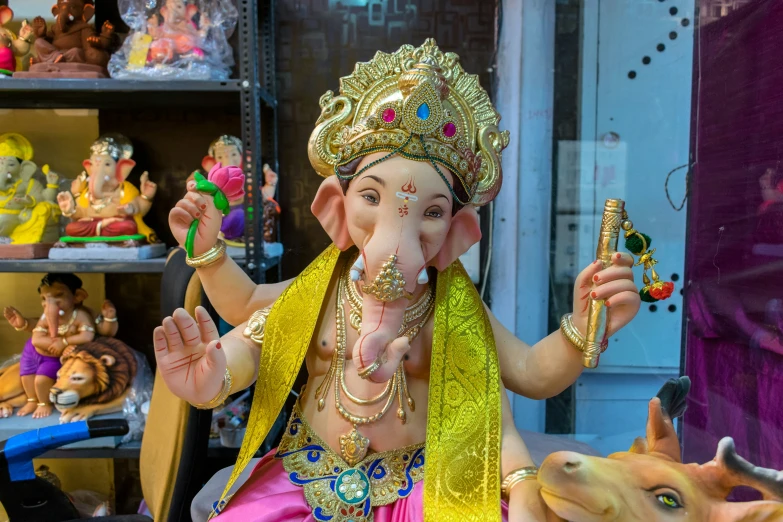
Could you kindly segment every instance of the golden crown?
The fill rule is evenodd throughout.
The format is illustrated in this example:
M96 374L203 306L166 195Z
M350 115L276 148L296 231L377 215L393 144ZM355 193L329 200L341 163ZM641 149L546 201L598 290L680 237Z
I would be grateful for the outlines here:
M353 179L376 162L349 176L342 175L338 169L360 157L377 152L390 152L381 161L396 154L409 159L431 163L450 188L453 196L462 204L485 205L497 195L502 181L501 152L509 144L509 132L497 129L500 117L475 75L466 74L455 53L443 53L433 39L427 39L421 47L405 45L393 54L378 52L370 62L358 62L353 74L340 79L340 96L328 90L320 99L321 113L308 143L308 153L312 166L323 177L335 174L342 179ZM438 166L447 167L460 182L468 195L468 201L458 197Z

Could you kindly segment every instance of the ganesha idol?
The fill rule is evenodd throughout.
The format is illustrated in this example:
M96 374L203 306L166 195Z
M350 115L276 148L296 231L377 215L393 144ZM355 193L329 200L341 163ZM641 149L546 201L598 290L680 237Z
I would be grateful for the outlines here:
M53 22L49 27L43 17L36 17L32 23L32 30L35 37L34 51L28 70L14 73L14 77L39 78L102 78L107 76L106 66L109 60L109 50L113 44L114 28L111 23L105 21L99 34L91 21L95 14L95 0L58 0L52 8Z
M152 40L149 46L147 60L148 64L169 64L176 61L189 58L199 60L204 59L204 52L201 48L209 30L210 22L203 12L198 25L193 18L200 12L197 6L185 0L162 0L159 12L151 16L147 22L147 31Z
M90 257L91 253L101 257L105 254L112 258L111 253L105 250L108 245L115 248L131 248L148 247L137 252L139 256L149 257L159 250L159 256L165 248L158 243L154 231L144 223L143 218L150 210L158 186L149 179L149 174L145 171L141 176L140 190L126 180L136 163L132 159L133 145L122 135L108 135L100 138L91 146L89 159L83 161L85 172L72 183L70 192L62 192L57 195L57 200L63 215L72 221L65 226L65 234L50 252L50 258L70 257L61 251L77 247L85 257ZM156 247L153 251L149 247Z
M32 47L32 42L35 38L32 26L23 21L18 36L8 29L4 27L12 19L14 14L10 7L4 6L0 6L0 78L4 76L11 76L20 64L24 68L23 62L29 59Z
M263 199L262 226L266 255L270 257L282 255L282 245L276 244L278 222L281 210L279 205L274 198L278 181L278 176L266 163L262 169L265 181L260 193ZM246 228L244 203L245 199L244 192L239 191L235 198L229 199L230 208L228 213L223 219L220 231L220 238L226 241L228 255L238 258L244 258L246 253L244 236ZM224 167L234 166L242 168L243 150L242 141L237 137L229 135L222 135L210 144L207 155L202 159L203 175L211 171L218 163ZM195 173L188 177L188 183L192 182ZM251 216L253 209L248 209Z
M59 235L59 220L60 212L55 200L58 188L59 176L45 165L43 169L45 178L45 184L36 179L37 165L32 161L34 151L32 145L24 136L14 133L0 134L0 244L0 257L13 258L24 258L45 257L50 245L56 241Z
M95 415L119 411L130 384L135 376L136 362L134 351L115 337L119 329L115 306L109 301L104 301L100 314L96 316L84 303L88 296L79 277L70 273L51 273L43 277L38 288L44 313L39 317L26 318L14 307L5 307L4 314L9 323L18 331L29 331L33 335L25 344L19 362L0 370L0 417L7 418L17 408L16 416L49 417L57 407L61 422L83 420Z
M594 261L578 275L568 331L557 331L530 347L503 327L484 304L458 258L481 238L477 208L492 201L502 186L501 152L509 143L509 133L498 129L500 117L475 75L465 73L456 54L442 52L431 38L420 47L405 45L391 55L381 52L340 81L341 93L328 92L320 98L321 113L308 144L308 156L315 171L324 178L310 208L334 242L295 279L271 285L255 285L225 252L225 243L218 238L222 219L212 197L193 188L170 212L169 223L174 236L183 246L196 219L197 233L188 258L218 315L237 328L220 338L209 314L199 307L193 317L180 308L155 330L153 340L160 373L171 392L201 409L217 407L230 395L255 383L255 393L242 448L225 490L214 498L213 516L219 521L457 521L546 520L535 465L515 425L505 389L537 400L554 396L573 384L583 370L588 300L609 301L608 334L618 331L636 315L640 306L628 253L614 255L606 267ZM262 458L238 491L233 486L266 437L286 401L304 362L308 376L277 449Z

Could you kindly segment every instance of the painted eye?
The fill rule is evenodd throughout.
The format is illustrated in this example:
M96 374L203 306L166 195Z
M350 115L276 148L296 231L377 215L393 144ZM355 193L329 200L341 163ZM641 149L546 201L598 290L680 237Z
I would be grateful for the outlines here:
M438 211L433 211L428 211L425 215L425 216L434 218L438 218L442 217L442 214Z
M362 195L362 197L369 202L373 204L378 204L378 200L374 195L368 194Z
M668 508L675 509L679 509L684 508L679 501L676 496L669 494L660 494L655 497L662 505Z

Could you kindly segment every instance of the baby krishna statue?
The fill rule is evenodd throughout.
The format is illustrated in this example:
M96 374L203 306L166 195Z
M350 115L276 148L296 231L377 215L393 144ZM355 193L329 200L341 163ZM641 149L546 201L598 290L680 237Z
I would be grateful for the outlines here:
M196 267L204 288L220 316L238 327L221 338L205 309L197 309L195 318L178 309L153 334L158 363L170 391L199 408L211 408L255 382L256 387L247 433L229 484L212 513L220 521L457 521L546 520L534 464L514 424L505 389L535 399L549 398L571 385L581 373L588 300L607 300L612 311L608 327L610 334L627 324L639 310L640 299L633 282L631 255L615 254L608 269L595 261L578 276L569 332L554 332L531 348L503 327L484 304L457 258L481 239L476 208L492 201L502 186L501 154L510 136L497 128L500 118L475 75L466 74L454 53L443 53L431 38L418 48L407 45L392 54L379 52L370 62L357 64L353 74L341 79L339 96L329 91L320 99L321 113L308 144L309 159L317 173L324 177L311 208L334 243L294 280L257 287L225 253L225 246L218 238L221 220L211 196L197 192L195 181L170 214L170 227L183 246L192 222L201 217L189 265ZM278 448L260 461L248 480L231 497L227 493L263 441L283 405L303 362L309 374Z

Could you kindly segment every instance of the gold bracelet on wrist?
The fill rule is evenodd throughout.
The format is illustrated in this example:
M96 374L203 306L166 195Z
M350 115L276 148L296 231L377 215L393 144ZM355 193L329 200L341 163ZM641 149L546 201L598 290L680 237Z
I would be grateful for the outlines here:
M221 405L228 397L231 393L232 381L232 374L227 366L226 369L223 381L223 387L215 397L210 402L199 404L191 404L198 409L209 410L213 409Z
M534 466L530 466L515 470L508 474L501 484L501 497L508 502L512 488L521 482L528 480L536 480L537 478L538 468Z
M143 194L141 194L141 198L149 202L153 201L152 200L151 198Z
M560 331L569 343L580 352L584 352L586 341L585 337L580 333L573 323L573 318L571 312L562 316L560 324ZM605 340L601 347L602 354L608 347L608 344Z
M56 184L53 184L47 183L46 186L47 189L57 189L60 187Z
M226 252L226 244L222 239L218 239L217 243L210 249L201 255L191 258L190 257L186 258L186 263L193 268L202 268L210 266L216 263L223 258Z
M29 323L26 319L24 325L24 326L20 328L15 327L13 328L17 331L25 331L27 330L29 326Z

